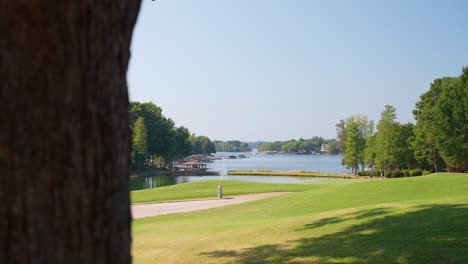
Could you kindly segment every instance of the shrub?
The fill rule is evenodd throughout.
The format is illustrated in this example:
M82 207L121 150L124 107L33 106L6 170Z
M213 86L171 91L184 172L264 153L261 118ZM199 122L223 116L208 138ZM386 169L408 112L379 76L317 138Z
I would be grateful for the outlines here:
M393 170L392 169L391 176L393 178L398 178L402 176L402 175L399 169L397 168Z
M384 176L387 178L391 178L391 172L393 171L389 170L385 170L387 171L384 171Z
M375 170L363 170L365 171L361 171L357 172L357 175L362 176L372 176L379 177L381 172L383 171Z
M410 174L410 170L406 170L408 169L404 170L401 171L402 177L410 177L411 175Z
M424 170L422 171L422 175L427 175L431 173L430 171Z
M420 169L416 169L414 170L410 170L410 176L421 176L422 174L422 170Z
M357 175L362 176L370 176L370 172L372 171L364 170L366 171L359 171L357 174Z

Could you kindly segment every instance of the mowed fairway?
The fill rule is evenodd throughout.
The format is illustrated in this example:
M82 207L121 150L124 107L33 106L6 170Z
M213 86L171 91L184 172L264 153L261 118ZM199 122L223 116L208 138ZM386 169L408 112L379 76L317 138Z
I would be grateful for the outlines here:
M468 263L468 174L435 174L430 176L396 179L374 180L342 180L276 187L267 183L262 189L261 184L254 184L258 192L269 191L297 191L282 196L241 204L194 212L139 219L133 221L133 242L132 255L136 263ZM159 191L166 196L164 189L169 188L172 195L165 200L208 197L203 195L196 196L176 194L197 187L197 182L145 191L148 198L154 192L153 201L163 201L156 198ZM200 185L209 189L220 183L211 182ZM224 182L226 192L230 183ZM137 195L131 194L134 201ZM152 199L142 199L147 202ZM247 182L245 188L251 184Z
M217 186L222 184L224 196L228 196L254 193L277 192L287 191L292 192L302 191L311 189L312 186L297 184L274 184L238 181L230 181L213 180L209 181L201 181L169 186L155 189L150 189L135 191L131 191L131 197L132 203L154 203L172 201L197 199L195 200L206 199L212 199L217 197Z

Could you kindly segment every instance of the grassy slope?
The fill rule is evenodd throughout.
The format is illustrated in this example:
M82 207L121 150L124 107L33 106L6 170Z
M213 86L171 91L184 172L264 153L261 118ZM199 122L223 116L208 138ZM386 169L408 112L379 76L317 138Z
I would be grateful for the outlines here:
M133 255L137 263L358 263L468 263L468 221L468 175L438 175L425 177L368 181L358 181L342 180L307 184L308 190L253 202L190 213L162 216L137 220L133 224Z

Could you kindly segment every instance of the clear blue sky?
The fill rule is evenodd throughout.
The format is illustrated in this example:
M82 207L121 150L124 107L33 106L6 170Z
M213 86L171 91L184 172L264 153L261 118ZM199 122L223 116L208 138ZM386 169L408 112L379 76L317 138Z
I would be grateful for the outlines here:
M377 122L386 103L396 107L399 122L413 122L412 110L420 95L427 90L434 79L445 76L458 76L463 66L468 65L468 1L461 0L419 1L412 0L392 1L371 0L367 1L231 0L143 0L142 8L134 33L128 80L131 100L153 102L162 107L164 115L173 119L177 126L185 126L193 133L223 140L236 139L247 141L262 140L281 140L319 136L326 138L335 138L335 125L339 120L354 114L366 115Z

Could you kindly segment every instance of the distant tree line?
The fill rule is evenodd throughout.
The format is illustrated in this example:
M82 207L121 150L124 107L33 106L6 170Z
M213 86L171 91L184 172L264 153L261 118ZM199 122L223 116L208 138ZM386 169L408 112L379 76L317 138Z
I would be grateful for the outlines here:
M438 171L442 170L463 172L468 170L468 67L465 67L460 77L448 77L437 79L431 84L428 92L422 94L413 112L417 124L408 123L402 124L396 121L396 108L387 104L376 127L364 116L355 115L339 121L337 128L338 145L342 154L342 164L348 168L354 173L369 168L378 172L383 172L386 176L393 177L407 176L412 174L410 170L417 170Z
M239 141L238 140L226 141L222 141L216 140L212 143L214 143L216 150L216 152L247 152L252 151L248 143Z
M322 144L328 145L327 154L338 154L339 150L335 139L330 139L326 140L321 137L316 137L316 136L309 139L305 139L301 138L298 140L293 139L288 141L265 142L258 145L257 150L261 152L268 151L282 152L289 153L305 153L320 152Z
M202 136L197 136L193 135L190 137L190 141L192 146L192 154L208 154L215 153L217 152L215 146L215 145L208 137Z
M188 129L184 127L176 127L174 123L171 119L164 116L160 107L150 102L145 103L135 102L130 102L129 109L130 127L132 131L132 149L130 157L132 166L132 169L141 169L148 166L153 167L170 167L174 160L180 159L192 154L206 154L215 152L214 146L210 139L206 137L191 135Z
M253 142L247 142L247 143L251 149L257 149L260 144L267 143L264 141L257 141Z

